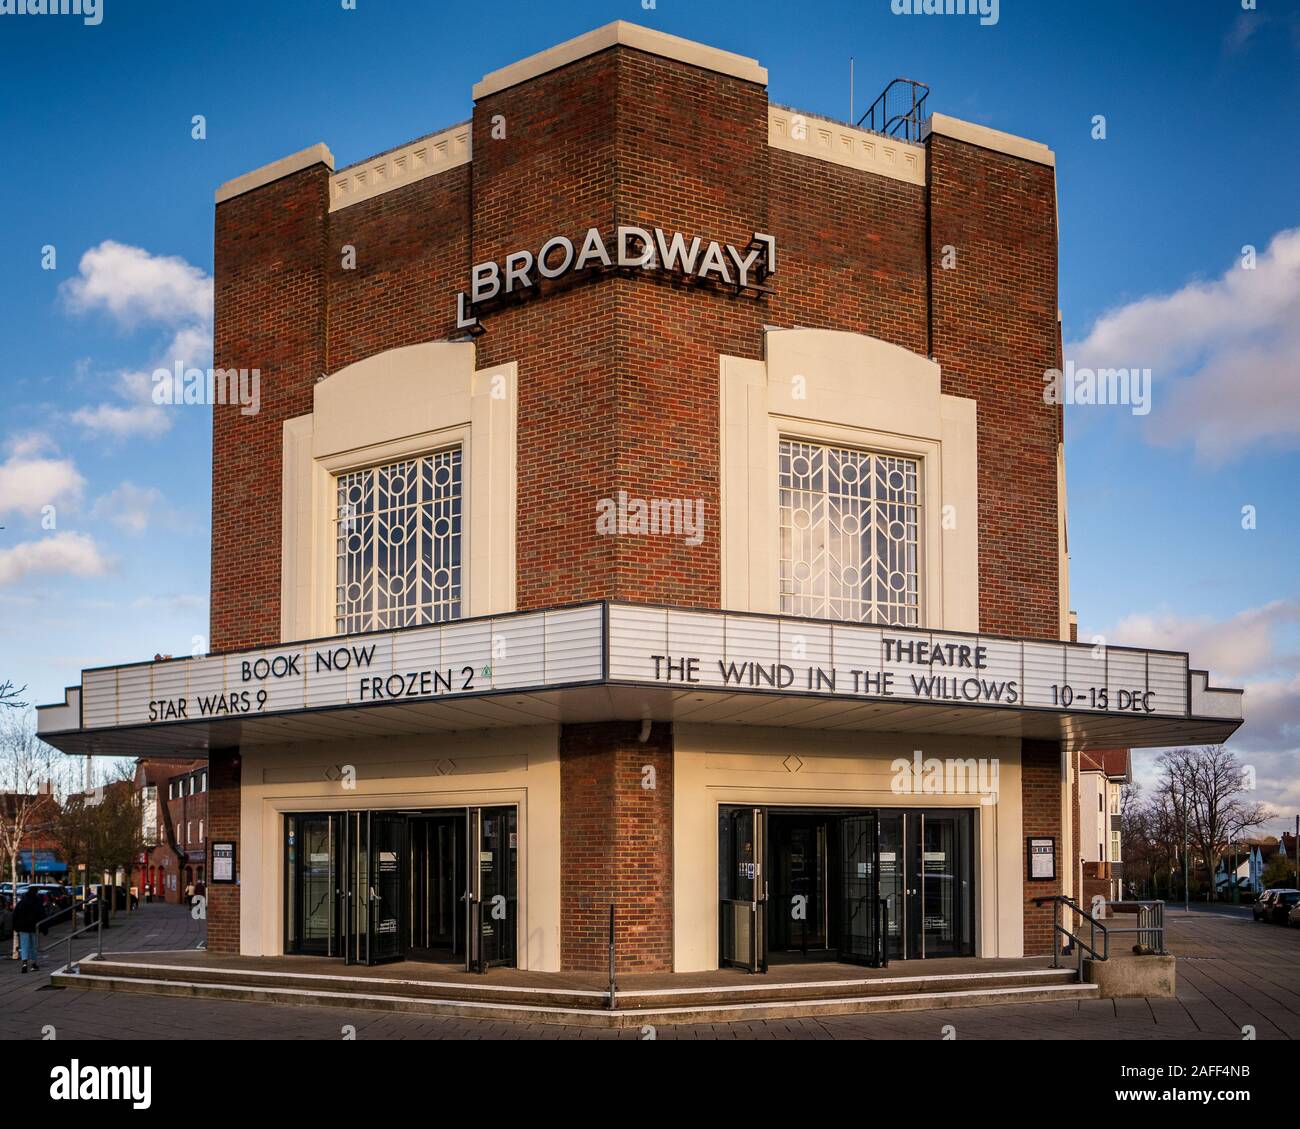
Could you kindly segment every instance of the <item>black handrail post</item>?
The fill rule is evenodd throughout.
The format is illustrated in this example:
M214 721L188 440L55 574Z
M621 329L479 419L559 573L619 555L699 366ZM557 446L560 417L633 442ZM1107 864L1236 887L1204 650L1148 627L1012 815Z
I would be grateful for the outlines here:
M617 990L616 979L616 951L615 928L615 905L612 901L609 906L608 951L609 976L608 999L608 1008L612 1010L616 1009Z

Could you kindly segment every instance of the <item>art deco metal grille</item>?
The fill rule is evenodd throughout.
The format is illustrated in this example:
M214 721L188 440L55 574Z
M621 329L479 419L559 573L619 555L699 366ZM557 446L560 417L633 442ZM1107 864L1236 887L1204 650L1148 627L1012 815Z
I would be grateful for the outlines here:
M462 449L456 446L421 457L344 474L337 479L336 549L337 553L336 630L342 634L439 622L458 618L462 612Z
M890 625L919 625L919 464L918 460L791 440L781 440L779 460L780 528L780 601L783 614Z

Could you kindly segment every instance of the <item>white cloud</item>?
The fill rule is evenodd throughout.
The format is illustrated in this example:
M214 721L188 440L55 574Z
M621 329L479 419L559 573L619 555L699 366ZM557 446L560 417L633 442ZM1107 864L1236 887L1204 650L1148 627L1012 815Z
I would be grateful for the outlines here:
M153 403L151 395L154 384L149 373L124 371L117 374L116 400L80 408L71 413L71 419L88 431L118 439L134 436L157 436L167 431L172 423L169 407Z
M108 570L108 562L91 537L83 533L65 532L15 545L8 549L0 549L0 586L13 584L33 574L42 576L65 573L82 576L100 575Z
M1260 444L1288 448L1300 446L1300 228L1281 231L1257 257L1254 270L1235 265L1214 281L1192 281L1173 293L1145 297L1104 314L1083 341L1066 345L1065 355L1081 368L1134 367L1154 370L1153 408L1145 423L1148 440L1166 446L1192 445L1200 459L1217 464L1254 452Z
M1215 620L1208 616L1184 617L1169 613L1131 615L1121 620L1112 632L1102 634L1120 645L1188 651L1193 667L1210 670L1212 684L1218 682L1220 676L1239 676L1275 670L1279 661L1276 636L1284 625L1300 622L1300 600L1280 600L1241 611L1226 620Z
M149 371L120 371L116 377L115 399L80 408L71 413L72 420L90 432L118 439L134 436L157 437L170 429L176 405L155 403L152 397L156 385L152 374L162 368L171 374L179 363L183 369L211 367L212 335L209 326L191 325L177 329L165 350L155 358L155 367Z
M146 320L174 325L196 322L209 325L212 319L213 280L201 270L179 257L154 255L144 249L107 240L85 252L80 261L78 275L62 284L61 290L70 307L78 311L103 310L128 329Z
M91 510L92 516L106 520L133 534L143 533L155 519L166 514L162 492L153 487L140 487L127 480L112 491L97 498Z
M1300 618L1300 599L1276 601L1246 609L1219 621L1207 616L1181 617L1171 613L1128 616L1103 636L1122 644L1188 651L1193 668L1209 669L1211 685L1243 688L1244 725L1230 738L1229 746L1256 775L1256 789L1249 798L1265 803L1276 813L1268 828L1276 833L1282 813L1293 812L1300 797L1300 778L1294 769L1300 754L1300 659L1287 644ZM1152 750L1145 750L1134 768L1145 786L1151 786L1159 775Z
M7 459L0 466L0 512L14 512L29 515L39 514L44 506L75 503L80 497L85 484L72 459L57 457L47 453L53 450L50 440L42 434L25 434L11 441Z

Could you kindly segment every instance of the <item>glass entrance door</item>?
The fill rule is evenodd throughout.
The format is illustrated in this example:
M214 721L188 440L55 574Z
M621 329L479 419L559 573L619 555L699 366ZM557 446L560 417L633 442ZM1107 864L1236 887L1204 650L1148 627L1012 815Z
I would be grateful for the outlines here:
M468 846L466 861L466 969L483 972L492 965L514 965L516 961L517 910L517 809L513 807L469 808L467 812Z
M921 812L915 840L914 881L918 889L916 904L918 913L915 930L919 935L920 957L967 955L974 952L971 866L971 816L968 811L954 812Z
M887 901L887 939L890 957L900 959L968 955L974 952L973 814L965 810L923 810L902 812L883 810L880 814L880 896Z
M369 879L363 895L368 901L367 923L369 931L367 941L368 964L376 964L403 959L406 955L406 939L403 924L404 893L407 885L406 862L407 818L403 815L379 813L365 813L369 854L368 865Z
M331 814L288 816L286 830L286 953L332 956L340 955L340 923L338 913L338 839L341 832L340 818Z
M752 972L766 971L766 948L763 934L767 883L764 867L765 811L760 808L721 808L719 815L720 962L724 965L744 968Z
M881 956L879 933L880 914L877 881L880 865L878 854L879 835L878 818L874 811L841 816L839 829L840 859L841 934L839 948L840 959L856 963L878 964Z
M464 921L467 836L465 810L411 816L408 827L408 869L410 890L408 900L409 956L430 960L456 959L464 963L466 934Z
M285 815L285 953L342 956L345 963L370 965L408 958L412 951L428 960L453 957L472 970L516 963L518 927L518 814L514 806L407 812L355 811Z

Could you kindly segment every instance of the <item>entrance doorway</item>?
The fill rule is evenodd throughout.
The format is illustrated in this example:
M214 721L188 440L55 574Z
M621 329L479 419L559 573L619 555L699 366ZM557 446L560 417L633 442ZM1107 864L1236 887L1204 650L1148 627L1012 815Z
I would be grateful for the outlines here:
M485 971L490 966L516 964L518 847L515 806L400 812L361 811L288 814L285 818L285 952L341 957L345 962L370 965L405 959L453 962L469 970Z
M894 960L974 954L973 818L970 810L814 809L767 807L722 807L719 814L720 964L758 972L775 962L823 959L877 965Z

